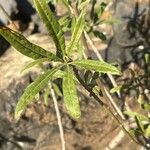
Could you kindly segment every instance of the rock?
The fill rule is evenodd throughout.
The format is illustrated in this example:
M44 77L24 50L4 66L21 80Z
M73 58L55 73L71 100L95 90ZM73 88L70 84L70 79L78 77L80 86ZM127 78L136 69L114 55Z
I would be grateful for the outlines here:
M6 0L8 1L4 0L0 0L0 3L8 14L10 16L15 13L17 13L17 8L16 10L17 5L15 1L16 0ZM0 20L1 23L6 25L8 22L8 20L4 13L3 13L1 9L0 10L0 15L1 13Z
M142 1L132 0L134 1L126 0L120 1L116 0L113 7L114 13L113 17L118 19L120 23L116 23L113 25L114 35L108 43L108 47L105 52L105 59L109 62L117 62L121 64L130 63L128 62L135 61L141 65L144 64L140 61L142 60L144 56L143 56L145 51L149 51L150 43L146 41L149 37L148 33L149 27L147 26L149 21L147 16L149 16L149 12L148 11L149 9L148 0Z

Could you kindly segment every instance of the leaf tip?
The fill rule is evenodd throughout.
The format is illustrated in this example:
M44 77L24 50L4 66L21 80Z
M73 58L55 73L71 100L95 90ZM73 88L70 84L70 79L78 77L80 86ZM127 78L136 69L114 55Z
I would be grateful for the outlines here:
M14 117L17 122L20 118L22 113L22 111L18 111L15 109Z

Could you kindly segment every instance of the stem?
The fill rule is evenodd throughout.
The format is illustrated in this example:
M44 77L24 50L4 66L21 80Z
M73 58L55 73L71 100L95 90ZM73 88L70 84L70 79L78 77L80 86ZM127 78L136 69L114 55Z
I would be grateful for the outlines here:
M112 105L112 106L119 116L124 120L125 120L125 116L124 115L114 101L114 100L107 90L105 86L101 81L100 79L96 79L96 82L103 94L103 97L105 97L105 99L109 100Z
M81 79L77 69L74 67L73 66L73 70L76 76L76 77L81 84L90 94L106 111L110 114L117 123L122 129L126 135L128 135L129 138L134 142L139 145L139 144L130 134L125 128L123 124L112 111L108 105L103 102L104 100L104 98L102 97L99 98L92 90L85 82Z
M88 35L86 31L84 31L84 34L85 38L89 44L96 55L99 60L103 61L103 58L102 57L95 46L94 45L92 41ZM114 79L112 75L108 73L107 74L109 78L112 83L112 84L115 88L117 85L117 84ZM120 92L117 92L117 93L120 99L120 96L121 98Z
M115 148L121 141L124 137L124 135L125 135L123 131L121 130L113 139L104 150L111 150Z
M102 86L98 86L102 88L100 89L103 90L103 94L105 95L106 99L108 99L111 103L116 112L118 113L123 120L125 120L125 116L124 115L121 111L120 109L116 104L107 90L104 86L103 84ZM82 40L85 47L87 48L87 53L89 57L90 55L90 53L89 48L87 42L88 44L88 40L91 46L95 51L97 55L98 58L103 61L102 57L101 56L98 52L98 51L94 45L93 44L86 32L84 33L86 34L82 34L82 39L84 40ZM113 87L117 86L117 85L112 75L110 74L108 74L108 77L110 77L110 81L111 79L113 85L115 86ZM99 78L97 82L100 83L101 83L100 79ZM100 85L99 83L98 85ZM86 57L85 58L86 60Z
M55 93L51 84L50 83L50 88L51 94L54 104L57 117L58 123L60 134L61 143L62 147L62 150L63 150L67 149L65 147L65 142L63 128L61 119L60 112L59 110L57 101Z

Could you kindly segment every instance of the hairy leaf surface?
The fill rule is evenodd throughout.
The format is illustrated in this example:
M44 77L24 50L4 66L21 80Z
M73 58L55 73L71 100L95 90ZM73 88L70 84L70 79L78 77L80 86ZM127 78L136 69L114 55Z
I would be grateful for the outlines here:
M53 13L48 6L47 2L45 1L47 0L34 0L34 4L39 14L41 19L42 19L46 26L48 30L48 31L52 36L56 46L57 50L57 56L61 58L62 60L65 53L65 41L63 32L60 25L59 24L59 23Z
M115 67L103 61L91 60L79 60L69 63L78 67L86 69L95 71L103 73L109 73L117 75L121 74L120 73L120 71Z
M63 88L64 102L67 109L70 115L74 118L79 118L81 114L79 102L77 95L77 93L74 80L72 75L69 71L69 69L65 74L63 80Z
M49 60L59 60L54 54L48 51L47 51L39 46L36 45L30 42L22 35L21 34L6 27L1 27L0 29L0 33L14 48L21 53L25 55L34 59L47 58L49 58Z
M22 113L25 109L28 104L32 102L37 93L39 93L41 89L45 87L48 82L52 77L54 73L59 69L57 68L52 68L54 69L48 70L43 74L40 76L31 84L26 88L24 93L21 97L17 104L17 105L15 109L15 119L19 119Z

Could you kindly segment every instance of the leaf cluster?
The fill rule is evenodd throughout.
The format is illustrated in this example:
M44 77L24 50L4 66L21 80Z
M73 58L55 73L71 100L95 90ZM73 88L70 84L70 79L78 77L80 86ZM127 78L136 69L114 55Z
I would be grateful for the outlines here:
M109 64L103 61L83 59L77 59L75 60L71 57L75 50L79 45L82 32L86 28L85 24L86 22L85 17L86 11L85 13L85 8L89 0L79 2L81 3L79 8L80 12L79 18L78 16L74 21L71 21L72 26L71 33L72 33L70 42L66 45L63 28L61 24L65 24L67 26L70 24L67 17L62 20L58 20L48 6L47 0L34 0L34 5L41 19L44 23L50 36L52 36L54 42L56 47L56 52L55 54L36 45L27 40L23 35L6 27L0 27L0 34L18 51L24 55L25 55L35 60L27 65L23 70L27 69L34 66L34 65L41 64L44 62L60 62L56 66L50 69L46 69L43 74L42 74L31 84L25 89L24 94L20 98L17 104L15 111L15 118L18 119L20 118L26 107L29 104L33 101L35 97L43 88L48 86L48 83L53 81L53 80L58 78L62 78L63 82L62 83L63 93L65 106L69 114L74 118L80 117L81 113L79 102L76 89L76 76L73 70L73 66L74 67L80 70L81 69L93 71L101 73L110 73L115 75L119 75L120 71L116 67ZM69 10L69 4L68 6L69 1L63 0L63 1ZM46 90L45 98L47 99L48 95L49 87ZM103 10L100 10L97 12L102 13Z

